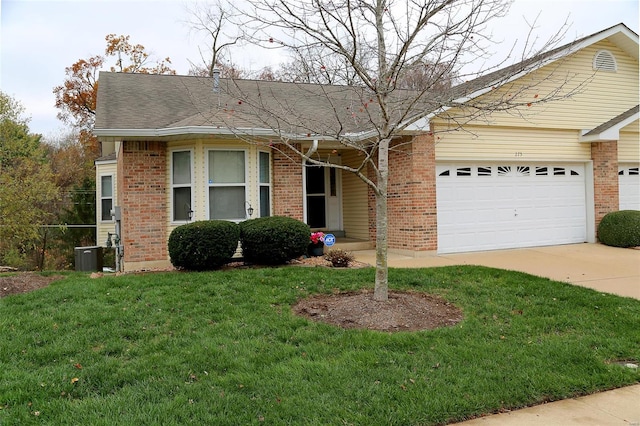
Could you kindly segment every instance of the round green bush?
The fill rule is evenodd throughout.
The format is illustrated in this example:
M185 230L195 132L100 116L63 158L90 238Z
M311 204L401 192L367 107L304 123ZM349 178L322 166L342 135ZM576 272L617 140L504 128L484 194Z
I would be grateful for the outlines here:
M618 247L633 247L640 246L640 211L636 210L621 210L623 211L613 212L605 215L598 226L598 238L602 244Z
M169 237L168 248L172 264L177 268L198 271L215 269L229 262L237 249L240 233L239 225L233 222L219 220L212 220L208 221L199 221L179 226L172 231Z
M310 229L308 225L298 220L292 218L279 216L266 217L248 220L240 223L240 239L245 261L258 264L272 265L285 263L306 253L310 240Z

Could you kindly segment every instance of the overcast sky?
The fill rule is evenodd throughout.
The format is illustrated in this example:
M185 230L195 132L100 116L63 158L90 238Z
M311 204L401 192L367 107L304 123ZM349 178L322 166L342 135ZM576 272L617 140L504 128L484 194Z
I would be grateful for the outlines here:
M106 34L129 35L132 43L141 44L157 58L170 57L177 74L186 74L190 67L189 61L199 62L198 41L184 22L188 17L186 7L192 0L139 0L135 1L103 0L1 0L0 89L22 103L31 119L30 131L54 138L64 130L62 123L57 120L53 88L64 81L66 68L81 59L104 54ZM566 43L622 22L638 34L638 0L516 0L507 17L495 22L495 33L509 45L517 38L523 39L528 32L527 21L532 21L539 15L537 32L543 39L556 31L567 20L572 24L566 35ZM239 56L236 52L232 60L242 68L255 70L260 69L269 62L276 66L281 61L278 57L249 55Z

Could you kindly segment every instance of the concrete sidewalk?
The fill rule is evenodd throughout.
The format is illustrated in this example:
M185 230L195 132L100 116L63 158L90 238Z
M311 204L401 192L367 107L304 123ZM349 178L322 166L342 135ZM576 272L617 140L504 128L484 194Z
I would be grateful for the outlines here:
M390 253L388 261L390 267L427 267L470 264L520 271L627 297L640 299L640 250L615 248L597 244L575 244L569 245L442 255L431 253L419 258ZM640 426L640 384L601 393L544 404L507 413L493 415L460 423L459 426L558 426L571 425L602 426L617 425ZM353 251L356 260L375 265L375 250Z

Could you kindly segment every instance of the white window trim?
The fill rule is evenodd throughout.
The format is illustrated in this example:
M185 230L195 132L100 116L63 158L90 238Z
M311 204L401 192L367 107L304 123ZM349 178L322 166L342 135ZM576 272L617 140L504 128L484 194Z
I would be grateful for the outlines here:
M114 223L113 216L106 220L102 218L103 214L102 207L102 200L110 198L112 202L112 210L115 205L115 178L114 174L110 173L99 174L99 188L97 193L99 194L99 200L100 210L98 213L98 218L100 223ZM102 182L103 177L111 177L111 197L103 197L102 192L103 187Z
M256 217L262 217L260 213L261 199L260 199L262 187L268 187L269 191L269 211L270 215L273 215L273 176L272 155L271 151L265 150L258 150L257 157L257 189L258 187L257 196L257 213ZM269 167L269 183L262 183L260 180L260 164L260 154L264 153L267 154L269 159L268 161Z
M220 220L218 219L211 218L210 203L210 193L209 189L212 187L235 187L244 186L245 194L245 204L249 199L249 150L244 148L219 146L221 147L209 147L205 149L205 176L204 180L205 184L205 196L206 216L208 220ZM209 151L228 151L243 152L244 154L245 170L244 183L233 183L215 184L209 183ZM245 218L224 219L220 219L238 223L248 219L248 215L246 211L247 206L245 206ZM259 181L259 176L255 178Z
M169 164L170 176L170 195L169 212L172 224L181 224L191 221L179 220L174 219L174 188L179 188L190 187L191 199L191 210L194 211L194 218L196 209L194 195L194 180L195 176L194 161L194 148L176 148L170 150ZM173 184L173 154L179 152L190 152L190 172L191 180L189 184Z

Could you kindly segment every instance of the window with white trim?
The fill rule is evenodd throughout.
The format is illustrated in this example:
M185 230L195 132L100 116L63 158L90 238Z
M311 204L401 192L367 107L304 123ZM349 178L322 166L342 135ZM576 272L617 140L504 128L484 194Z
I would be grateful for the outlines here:
M246 181L246 152L242 150L208 150L208 186L209 218L225 220L243 220L247 218L246 205L246 194L247 190Z
M105 175L100 177L100 192L101 214L101 221L112 221L111 211L113 208L113 175Z
M258 154L259 178L258 184L259 188L259 217L267 217L271 215L270 209L271 197L271 169L270 171L271 156L269 152L260 151Z
M189 221L193 206L192 201L192 189L193 185L192 180L193 175L192 150L186 150L184 151L173 151L171 158L171 185L172 221Z

